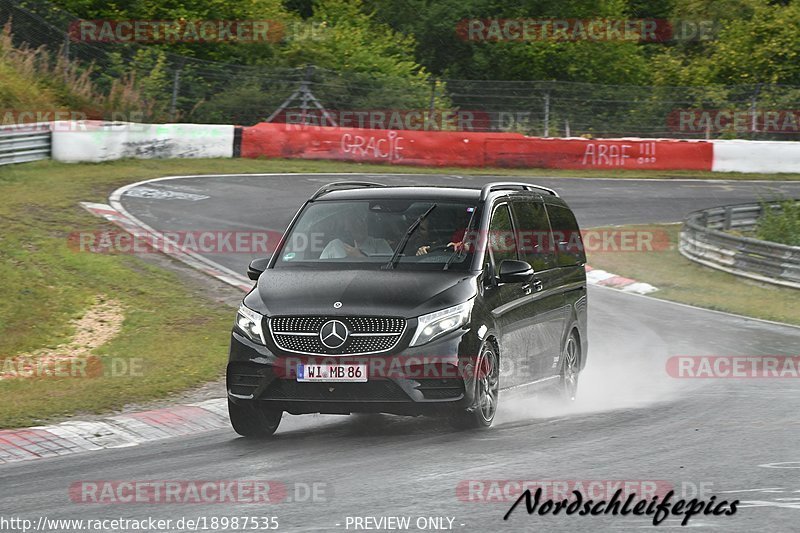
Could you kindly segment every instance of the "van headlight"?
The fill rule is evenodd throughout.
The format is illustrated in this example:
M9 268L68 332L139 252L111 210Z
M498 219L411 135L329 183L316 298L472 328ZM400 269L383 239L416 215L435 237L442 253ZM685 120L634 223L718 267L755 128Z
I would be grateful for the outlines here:
M237 313L235 326L240 330L252 341L264 345L266 345L262 326L264 316L250 309L243 304L241 304Z
M448 308L418 317L418 325L414 336L411 342L411 346L416 346L424 344L433 340L441 335L457 329L463 326L469 322L471 312L474 302L474 298L464 303Z

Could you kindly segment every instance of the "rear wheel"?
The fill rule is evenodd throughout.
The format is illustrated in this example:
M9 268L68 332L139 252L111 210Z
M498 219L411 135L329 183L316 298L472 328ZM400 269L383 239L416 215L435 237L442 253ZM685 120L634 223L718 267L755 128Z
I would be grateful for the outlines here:
M497 411L499 396L499 360L494 346L489 342L484 342L477 358L475 370L475 399L473 405L464 411L459 413L453 418L453 422L456 427L465 429L472 428L487 428L492 424Z
M277 429L280 423L283 414L281 410L271 409L245 401L239 403L235 403L228 398L228 405L229 417L233 428L239 435L256 438L261 437L267 437L273 435Z
M578 337L574 329L568 337L564 347L559 383L560 393L565 400L572 402L576 399L578 387L578 381L580 366L580 345Z

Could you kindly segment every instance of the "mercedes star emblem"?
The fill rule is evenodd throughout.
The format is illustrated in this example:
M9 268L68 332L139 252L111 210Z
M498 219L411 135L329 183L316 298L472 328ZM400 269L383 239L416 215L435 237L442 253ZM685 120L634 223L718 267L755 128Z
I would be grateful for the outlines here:
M320 328L319 336L321 341L324 346L330 349L336 349L341 347L347 340L349 333L347 328L344 323L338 320L329 320Z

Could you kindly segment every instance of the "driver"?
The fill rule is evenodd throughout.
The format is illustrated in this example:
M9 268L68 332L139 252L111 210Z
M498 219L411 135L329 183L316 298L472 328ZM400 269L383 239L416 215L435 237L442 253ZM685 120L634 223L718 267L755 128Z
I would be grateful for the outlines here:
M440 247L446 250L452 248L454 252L461 250L464 246L462 242L463 238L454 239L446 244L442 241L437 241L430 230L430 217L423 219L407 249L416 250L415 256L419 256L427 254L434 248ZM455 236L461 236L464 232L457 232Z
M391 255L393 250L385 239L375 238L368 235L366 216L359 213L352 212L345 214L343 222L343 230L340 237L330 241L321 252L320 259L338 259L348 257L363 257L373 255Z

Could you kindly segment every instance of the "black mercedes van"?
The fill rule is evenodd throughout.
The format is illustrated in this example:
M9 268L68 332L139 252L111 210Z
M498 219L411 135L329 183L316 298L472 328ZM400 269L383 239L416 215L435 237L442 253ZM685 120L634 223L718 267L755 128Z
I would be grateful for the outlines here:
M459 427L489 427L497 411L499 390L541 384L559 390L565 401L574 400L587 352L587 295L584 250L576 217L554 190L526 183L498 182L477 189L450 187L385 186L374 182L335 182L320 189L298 210L272 256L252 261L247 275L257 282L241 303L232 332L226 382L230 420L236 432L245 436L267 436L275 433L283 414L375 412L445 416Z

